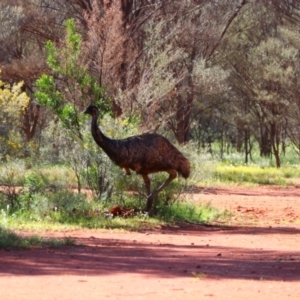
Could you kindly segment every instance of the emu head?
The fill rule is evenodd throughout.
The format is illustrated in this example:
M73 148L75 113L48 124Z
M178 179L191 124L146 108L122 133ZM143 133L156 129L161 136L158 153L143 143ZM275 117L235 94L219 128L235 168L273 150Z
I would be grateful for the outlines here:
M94 105L89 105L84 111L83 113L86 114L88 114L92 116L97 116L99 112L97 107Z

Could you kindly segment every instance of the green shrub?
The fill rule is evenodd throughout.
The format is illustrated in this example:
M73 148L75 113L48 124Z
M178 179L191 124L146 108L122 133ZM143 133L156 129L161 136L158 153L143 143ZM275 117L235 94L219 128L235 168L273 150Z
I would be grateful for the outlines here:
M20 160L17 160L13 162L10 161L5 163L0 166L0 184L1 188L0 193L0 208L5 208L8 206L11 208L15 208L19 207L18 199L19 189L23 185L24 181L24 177L23 175L26 171L24 162Z

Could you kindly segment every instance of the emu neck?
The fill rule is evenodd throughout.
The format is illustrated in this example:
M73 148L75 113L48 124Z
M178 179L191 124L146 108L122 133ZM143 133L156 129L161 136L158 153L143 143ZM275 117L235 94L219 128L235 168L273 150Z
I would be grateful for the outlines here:
M91 129L92 135L96 143L102 148L105 143L104 141L106 138L104 134L102 132L98 126L97 122L98 118L98 115L93 115L92 118L91 125Z
M93 115L92 117L91 128L91 132L93 137L95 141L108 155L110 157L113 159L111 156L114 156L112 152L114 152L112 143L113 144L112 140L105 136L98 126L97 122L98 116L99 115Z

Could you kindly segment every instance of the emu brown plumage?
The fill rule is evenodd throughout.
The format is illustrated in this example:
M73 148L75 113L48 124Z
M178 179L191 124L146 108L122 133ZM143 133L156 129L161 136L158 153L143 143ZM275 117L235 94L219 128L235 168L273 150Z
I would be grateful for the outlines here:
M92 115L91 128L92 135L95 141L104 151L114 163L124 169L129 176L131 169L142 176L147 190L147 198L146 211L150 211L154 200L158 193L166 187L170 182L176 178L178 172L183 178L188 178L190 173L190 164L188 159L174 146L164 137L155 133L147 133L119 140L111 139L105 136L100 129L97 124L99 113L98 108L93 105L89 105L83 113ZM151 193L150 190L150 180L148 175L152 173L161 172L166 171L169 175L168 179L156 190Z

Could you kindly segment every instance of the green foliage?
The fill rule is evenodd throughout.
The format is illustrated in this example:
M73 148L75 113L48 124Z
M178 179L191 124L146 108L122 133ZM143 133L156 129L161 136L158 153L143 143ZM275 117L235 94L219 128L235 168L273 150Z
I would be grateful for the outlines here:
M81 126L83 121L83 116L81 113L84 107L90 103L94 103L101 108L101 113L109 112L108 100L105 96L103 87L99 86L96 79L89 75L86 68L80 62L82 39L81 35L77 33L74 20L71 19L66 22L66 33L64 46L57 48L51 40L46 43L47 59L48 64L52 71L53 75L43 74L36 82L38 89L35 94L38 103L50 109L60 120L63 126L82 140Z
M85 197L82 195L78 196L73 196L73 192L67 192L68 188L72 185L72 181L66 180L71 178L75 179L74 174L67 168L62 166L58 167L43 167L27 169L24 161L17 161L4 164L0 168L0 184L2 187L0 194L0 208L6 209L8 208L11 213L21 211L34 215L35 218L42 218L48 214L56 207L60 207L70 211L80 202L85 203ZM64 198L61 191L66 191L65 197ZM79 201L77 199L81 197L84 197ZM56 194L58 198L56 200ZM69 203L67 207L66 203Z
M63 98L60 92L55 89L55 81L53 76L49 76L45 74L43 74L37 81L37 86L39 87L40 91L36 91L35 95L39 104L43 105L55 112L60 113L61 111L61 107L63 99L61 98Z
M18 203L19 187L23 185L24 179L22 175L25 171L25 164L20 161L16 161L4 163L0 168L0 186L2 187L0 191L0 209L8 207L15 209L19 206Z
M91 209L91 204L87 200L84 194L75 193L66 189L66 187L58 187L47 185L46 182L42 176L35 173L26 176L24 188L22 189L18 199L20 207L20 211L25 215L28 215L29 219L38 221L46 218L51 219L54 212L58 211L66 216L71 215L83 215L87 211Z

